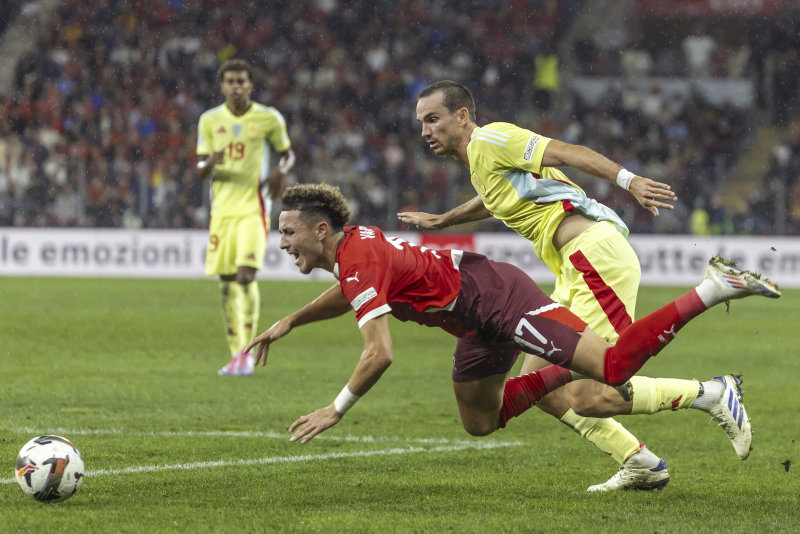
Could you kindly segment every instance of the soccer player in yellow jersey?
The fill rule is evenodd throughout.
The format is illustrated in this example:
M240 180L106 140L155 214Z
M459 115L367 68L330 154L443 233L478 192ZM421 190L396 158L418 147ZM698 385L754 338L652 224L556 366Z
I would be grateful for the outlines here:
M628 228L614 211L590 198L556 166L572 167L615 183L632 193L639 203L657 217L659 208L673 209L668 202L677 198L668 185L638 176L587 147L561 142L509 123L493 123L477 127L474 98L466 87L451 81L442 81L425 88L419 96L415 115L422 126L422 136L437 155L452 157L468 168L477 197L441 215L418 212L399 212L399 220L423 229L438 229L493 216L532 242L535 251L557 277L552 299L564 305L588 323L591 329L613 343L633 319L640 276L639 260L627 241ZM735 399L741 405L740 379L733 374L704 382L687 380L635 377L620 390L588 380L578 380L547 395L538 406L578 432L621 464L619 472L606 483L589 487L590 491L661 488L669 481L666 464L620 424L604 415L627 413L652 413L666 409L698 408L711 414L727 432L740 459L748 456L751 442L750 424L742 409L727 415L719 410L723 399ZM544 366L546 362L534 355L526 355L523 374Z
M280 195L285 183L285 178L295 161L283 116L275 108L250 101L253 84L253 69L245 60L232 59L224 62L218 70L218 79L226 102L203 113L199 119L197 151L199 158L197 169L201 179L211 178L211 198L209 238L206 255L206 275L219 275L223 317L231 358L229 363L219 370L220 375L244 376L252 374L254 363L253 355L243 351L256 332L260 306L260 293L255 278L257 270L262 267L270 219L271 201ZM268 175L270 147L281 156L278 164Z

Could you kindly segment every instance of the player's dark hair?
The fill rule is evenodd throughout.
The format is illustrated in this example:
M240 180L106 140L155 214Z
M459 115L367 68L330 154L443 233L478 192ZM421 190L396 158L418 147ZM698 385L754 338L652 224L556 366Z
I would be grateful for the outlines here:
M351 213L341 192L338 187L323 183L321 184L300 184L287 188L281 198L282 210L286 211L297 210L314 222L324 218L336 232L341 231L343 227L349 220Z
M472 94L466 87L456 82L449 80L444 80L433 83L421 91L418 96L418 100L424 97L434 94L438 92L442 92L442 102L445 108L452 113L462 108L467 108L471 122L477 122L476 117L476 105Z
M225 72L232 71L238 72L243 71L247 72L249 81L253 82L253 68L247 61L240 59L228 59L221 64L217 72L218 81L223 81Z

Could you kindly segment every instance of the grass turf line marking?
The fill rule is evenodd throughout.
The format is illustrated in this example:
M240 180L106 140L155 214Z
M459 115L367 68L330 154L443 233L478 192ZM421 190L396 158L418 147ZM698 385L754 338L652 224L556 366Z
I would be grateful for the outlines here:
M74 429L56 428L45 431L30 427L21 427L13 430L19 433L38 435L54 434L66 437L76 435L116 435L139 436L176 437L242 437L280 439L288 439L291 434L271 431L132 431L124 429ZM336 441L366 443L403 442L421 444L457 444L470 443L465 440L450 440L446 438L416 438L384 436L380 437L369 436L335 435L327 436L321 435L313 439Z
M137 466L118 469L108 469L88 471L84 474L89 477L108 475L118 475L155 472L174 470L190 470L206 468L271 464L300 462L359 457L382 456L421 453L453 452L467 449L484 450L523 445L523 442L475 442L456 445L444 445L427 448L419 447L396 448L366 451L341 452L313 455L302 455L284 456L250 459L227 460L161 465ZM16 482L15 477L14 478L0 479L1 484Z

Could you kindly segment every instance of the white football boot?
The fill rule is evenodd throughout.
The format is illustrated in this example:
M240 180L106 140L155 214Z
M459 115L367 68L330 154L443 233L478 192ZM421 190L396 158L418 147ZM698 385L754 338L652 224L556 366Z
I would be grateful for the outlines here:
M239 359L238 376L248 376L253 374L254 370L255 358L253 354L248 352L249 353L240 353Z
M742 460L746 459L750 453L752 440L752 433L750 421L742 401L741 376L734 374L727 374L713 379L720 382L725 386L723 392L712 405L708 412L719 426L723 428L730 439L738 457Z
M621 465L619 471L607 481L601 484L590 486L586 491L593 492L599 492L623 490L648 490L661 489L667 485L669 481L669 477L666 462L661 458L656 466L651 468L634 466L630 459Z
M218 371L218 375L223 376L248 376L253 374L254 370L254 363L255 359L253 353L241 353L232 357L231 361Z
M698 293L703 289L708 289L700 296L708 306L753 295L759 295L771 298L777 298L781 296L781 292L777 285L758 274L738 269L734 262L725 259L717 255L710 260L706 269L704 279L698 289ZM713 295L712 302L707 302L703 295Z

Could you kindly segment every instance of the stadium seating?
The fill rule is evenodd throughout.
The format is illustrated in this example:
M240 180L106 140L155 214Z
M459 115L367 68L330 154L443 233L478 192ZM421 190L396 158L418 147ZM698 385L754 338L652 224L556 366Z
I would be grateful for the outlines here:
M682 200L674 214L653 221L629 196L595 181L578 179L588 192L621 212L633 231L691 233L689 214L698 208L722 220L713 231L733 232L732 215L713 202L747 138L756 110L711 103L696 95L682 98L655 85L645 94L620 88L606 94L600 105L588 106L565 84L552 105L543 106L533 86L535 58L554 43L570 43L557 47L563 64L617 76L616 67L600 67L601 54L592 53L591 37L571 31L583 2L514 1L491 2L462 13L452 1L431 10L419 3L358 0L345 3L277 1L255 11L246 0L192 2L68 0L56 4L49 23L40 28L35 47L16 59L11 90L0 98L0 185L0 225L202 228L207 224L206 188L194 172L197 119L202 111L222 101L214 74L220 61L235 56L249 60L259 69L253 99L276 107L285 115L298 162L289 180L307 182L326 181L339 184L352 203L357 220L394 228L398 208L440 211L475 195L460 165L435 159L421 141L414 113L415 94L431 80L455 78L475 90L479 123L505 119L529 126L540 133L593 147L636 172L672 183ZM737 226L744 234L774 230L774 224ZM499 225L487 222L473 228L490 231Z

